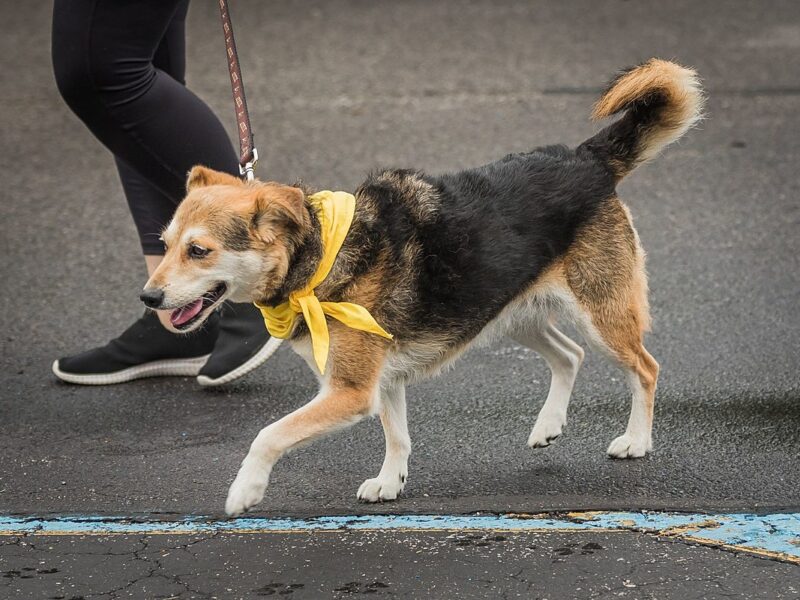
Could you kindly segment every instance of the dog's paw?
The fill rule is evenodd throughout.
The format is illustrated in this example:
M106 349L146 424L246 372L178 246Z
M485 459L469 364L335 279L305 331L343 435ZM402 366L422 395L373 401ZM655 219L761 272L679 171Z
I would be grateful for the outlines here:
M648 451L652 450L652 445L649 439L644 436L635 436L627 433L614 439L606 450L609 457L619 459L644 457Z
M558 438L562 433L562 428L564 424L564 420L551 415L551 417L542 417L538 418L529 437L527 442L530 447L544 447L549 446L551 442Z
M262 500L269 480L269 471L248 466L243 464L229 490L225 505L225 511L228 516L237 516L245 512Z
M393 476L384 478L379 477L366 480L360 487L357 493L357 497L360 501L373 503L378 502L395 500L404 488L406 476L399 474Z

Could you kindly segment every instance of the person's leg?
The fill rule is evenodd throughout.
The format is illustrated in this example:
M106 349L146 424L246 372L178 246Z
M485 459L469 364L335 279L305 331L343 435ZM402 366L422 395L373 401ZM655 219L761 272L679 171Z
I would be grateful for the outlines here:
M220 385L241 377L267 360L279 346L280 340L270 338L263 323L262 315L251 304L236 304L227 301L223 306L218 338L211 355L198 374L198 382L205 386ZM188 4L186 0L177 12L156 52L153 62L156 68L161 70L185 86L185 17ZM154 236L163 254L163 246L157 236L147 233L143 236L140 226L140 234L148 265L148 273L160 262L161 256L151 256L150 245ZM230 153L236 165L222 169L234 174L238 174L238 162L231 147ZM165 225L171 217L171 213L162 221ZM150 216L156 212L151 209Z
M131 20L129 14L135 2L110 3L106 0L56 0L54 5L52 50L54 71L58 87L68 105L101 141L114 152L124 191L140 236L148 270L154 269L163 254L163 246L158 239L160 230L170 218L178 200L143 176L127 162L137 153L128 151L128 137L132 137L134 150L142 138L134 135L135 123L130 123L131 105L148 92L156 78L163 77L150 62L158 55L164 63L170 62L160 48L164 39L185 12L185 1L147 3L140 6L137 20ZM56 375L67 382L87 384L110 384L153 375L196 375L211 353L217 334L216 323L212 322L206 330L192 337L182 338L166 331L152 312L147 312L107 345L57 360L52 367ZM165 173L139 161L140 167L149 169L161 181L161 187L174 185L165 179ZM110 18L109 9L119 9L118 19ZM114 71L120 72L116 84L110 80ZM129 30L126 37L119 30L127 26ZM182 64L173 60L174 66L182 70ZM148 117L144 112L140 121Z
M139 235L141 247L144 255L148 276L152 275L164 256L164 245L160 238L160 233L170 220L177 205L177 200L167 195L119 158L115 157L116 165L128 205ZM182 0L175 12L153 55L152 64L155 69L164 73L185 87L185 21L189 0ZM163 326L167 327L169 322L169 311L155 311Z
M164 250L163 243L160 238L160 233L168 222L175 208L173 201L120 159L115 157L115 161L129 209L137 228L143 253L148 276L152 275L164 256ZM162 325L166 328L169 323L169 311L155 311Z
M122 181L150 272L163 256L163 246L158 237L183 195L186 174L196 163L233 173L239 171L236 155L223 126L206 105L183 85L185 62L184 22L188 0L132 2L113 0L55 0L53 23L53 61L57 84L68 105L115 156ZM151 372L146 364L165 349L185 356L187 348L175 348L175 340L161 340L159 348L145 347L147 336L139 335L139 328L153 336L150 326L154 315L149 314L106 347L55 362L53 371L64 380L68 363L76 371L70 381L78 383L108 383L127 380L108 376L107 370L126 365L125 372L169 375L170 371ZM212 385L229 381L260 365L278 345L270 341L258 312L251 306L227 307L226 324L214 347L213 359L205 362L203 384ZM194 345L208 354L208 339L194 340ZM126 354L120 357L120 348L110 348L122 339ZM214 320L206 337L217 337Z
M237 158L225 129L207 105L189 90L177 79L153 64L158 51L161 60L173 60L173 73L182 76L184 47L182 23L186 8L185 0L140 0L135 2L122 0L55 0L53 23L53 59L56 82L67 104L105 146L159 190L176 205L184 195L186 176L193 165L200 164L234 174L238 173Z

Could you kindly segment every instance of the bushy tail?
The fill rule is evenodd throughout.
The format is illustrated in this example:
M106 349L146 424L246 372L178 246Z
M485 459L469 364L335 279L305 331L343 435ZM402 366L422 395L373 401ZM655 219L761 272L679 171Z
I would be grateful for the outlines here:
M696 72L671 62L658 59L651 59L645 63L622 72L612 81L607 90L595 105L591 118L600 119L625 111L621 118L602 130L579 147L591 152L610 166L619 180L643 162L653 157L665 146L677 140L701 119L704 98Z

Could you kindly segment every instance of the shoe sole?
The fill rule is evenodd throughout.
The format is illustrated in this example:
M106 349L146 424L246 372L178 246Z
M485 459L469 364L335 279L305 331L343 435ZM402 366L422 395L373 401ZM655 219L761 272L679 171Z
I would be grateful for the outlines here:
M213 387L223 385L241 377L247 374L262 364L274 354L283 341L279 338L271 337L254 356L238 367L231 371L217 378L212 378L205 375L198 375L197 380L200 385L204 387Z
M187 377L196 376L211 354L189 359L170 359L150 362L111 373L80 374L65 372L60 369L58 360L54 361L52 368L54 374L61 380L72 384L89 385L109 385L123 383L143 378L169 376L182 376Z

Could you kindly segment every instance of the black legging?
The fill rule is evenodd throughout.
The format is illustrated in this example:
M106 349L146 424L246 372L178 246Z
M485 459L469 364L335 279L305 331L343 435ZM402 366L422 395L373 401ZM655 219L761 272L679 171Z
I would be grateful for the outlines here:
M186 174L194 164L201 164L234 174L238 173L237 157L226 131L206 104L185 87L185 21L189 0L55 0L53 18L52 57L58 89L69 106L94 134L114 155L125 194L139 234L144 253L148 255L164 254L164 248L158 237L184 194Z

